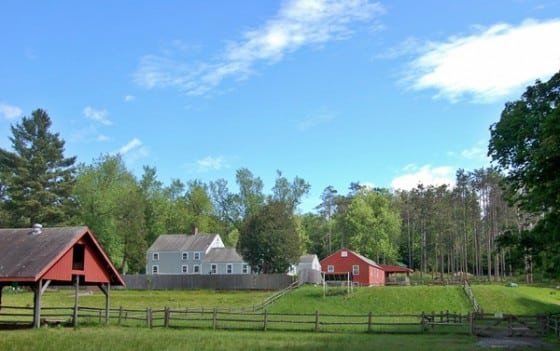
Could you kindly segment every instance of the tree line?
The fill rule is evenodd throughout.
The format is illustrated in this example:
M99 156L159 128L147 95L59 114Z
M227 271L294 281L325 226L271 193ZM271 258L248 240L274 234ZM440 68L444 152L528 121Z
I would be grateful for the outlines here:
M221 234L227 246L236 247L256 272L284 272L305 252L324 258L341 247L346 247L380 263L402 263L433 278L453 274L459 277L469 274L497 280L516 274L524 274L530 282L533 272L550 275L560 272L560 217L558 210L560 180L560 72L545 83L537 81L518 101L507 103L498 122L490 126L491 136L489 151L494 166L470 171L458 169L454 187L418 184L415 189L394 191L351 183L344 195L330 185L322 191L320 203L313 213L300 213L297 208L310 189L310 183L299 177L289 180L279 170L270 192L265 192L262 179L244 167L236 171L235 192L224 178L208 182L174 179L166 186L158 179L156 167L144 166L142 175L138 178L127 169L120 155L102 155L87 165L64 155L64 140L51 130L51 120L46 111L38 109L11 127L12 150L0 149L0 225L4 227L29 227L35 223L51 226L68 225L86 225L90 227L110 257L123 273L144 272L146 248L161 234L188 233L196 226L202 232Z

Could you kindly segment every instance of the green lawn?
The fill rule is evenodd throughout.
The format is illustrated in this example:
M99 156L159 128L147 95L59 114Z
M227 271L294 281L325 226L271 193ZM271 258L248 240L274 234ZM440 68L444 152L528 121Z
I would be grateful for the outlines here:
M418 350L443 351L483 349L476 346L477 338L466 335L410 335L358 334L287 332L267 332L195 330L130 328L116 327L98 327L94 328L80 328L76 330L65 328L44 328L37 330L0 330L0 350L7 351L32 350L41 351L76 351L99 350L124 351L163 350L170 351L179 350L214 351L288 350L305 351L320 350L324 351L355 350Z
M482 306L483 310L488 313L500 312L512 314L527 315L532 315L546 313L560 313L560 290L554 288L522 285L518 287L507 287L504 285L478 285L474 284L472 288L478 303Z
M343 288L329 288L324 298L322 287L304 286L294 291L271 306L268 311L275 312L289 312L312 313L316 311L323 313L356 313L360 314L372 312L374 314L415 314L447 311L465 314L472 310L461 286L407 286L356 288L350 294L346 294Z

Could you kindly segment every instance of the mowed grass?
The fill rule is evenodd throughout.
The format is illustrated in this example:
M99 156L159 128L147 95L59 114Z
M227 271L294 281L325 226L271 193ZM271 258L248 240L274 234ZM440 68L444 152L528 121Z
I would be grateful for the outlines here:
M143 309L150 307L154 309L173 308L211 309L215 308L239 310L244 309L251 309L253 305L257 305L273 293L265 291L226 291L204 290L127 290L115 289L110 292L110 308ZM74 305L75 293L73 289L49 289L42 295L42 307L70 307ZM79 291L79 306L90 307L105 308L105 295L99 290L93 289ZM24 306L33 304L33 293L28 291L21 291L13 294L6 290L3 295L2 304L6 306Z
M346 294L346 289L329 287L324 297L323 287L305 286L294 291L277 301L274 305L270 306L269 311L277 313L312 313L318 311L324 314L362 314L371 312L375 314L414 314L419 315L423 312L427 313L436 312L445 312L466 314L472 309L466 296L461 286L397 286L361 288L355 288L350 294Z
M0 350L7 351L32 350L41 351L73 351L102 350L120 351L133 350L137 351L152 350L164 350L169 351L180 350L213 351L290 350L302 351L359 350L418 350L443 351L485 349L477 346L477 338L466 335L415 335L347 334L288 332L197 330L129 328L117 327L100 327L96 328L80 328L76 330L64 328L44 328L37 330L0 330Z
M492 313L499 312L520 315L531 315L551 313L560 313L560 290L548 287L533 286L521 285L517 287L507 287L504 285L472 285L472 289L478 302L486 313Z

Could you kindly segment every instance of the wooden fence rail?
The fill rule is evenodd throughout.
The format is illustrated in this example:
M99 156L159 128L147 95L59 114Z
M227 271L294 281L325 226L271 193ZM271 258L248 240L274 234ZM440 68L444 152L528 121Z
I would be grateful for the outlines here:
M181 309L166 307L162 309L126 309L122 307L109 310L109 315L105 316L105 308L79 307L78 316L80 324L93 325L104 324L106 320L112 325L134 326L152 328L188 328L234 330L263 330L325 332L342 332L355 333L359 332L378 333L452 333L481 335L499 333L509 336L515 336L526 330L538 335L550 334L560 336L560 315L521 316L474 313L463 314L446 311L415 314L391 314L377 315L370 312L361 314L323 314L318 311L311 313L274 313L265 309L261 311L237 311L202 308L194 309L185 308ZM29 307L2 306L0 313L0 324L17 325L31 325L33 318L33 309ZM72 324L74 307L41 308L41 321L43 325Z

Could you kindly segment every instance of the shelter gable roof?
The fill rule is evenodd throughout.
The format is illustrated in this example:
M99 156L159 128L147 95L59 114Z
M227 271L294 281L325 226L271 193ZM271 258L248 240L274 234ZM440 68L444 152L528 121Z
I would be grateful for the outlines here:
M408 273L413 272L413 270L407 267L403 267L398 265L387 265L383 264L381 265L380 265L385 272L388 273Z
M124 282L88 228L84 226L77 227L58 227L42 228L40 234L35 234L31 228L8 228L0 229L0 281L36 281L65 253L84 236L89 236L92 245L100 256L107 262L106 269L110 270L114 283L124 286Z

